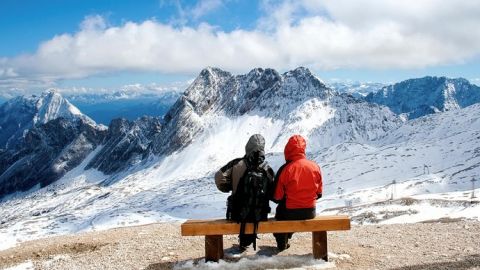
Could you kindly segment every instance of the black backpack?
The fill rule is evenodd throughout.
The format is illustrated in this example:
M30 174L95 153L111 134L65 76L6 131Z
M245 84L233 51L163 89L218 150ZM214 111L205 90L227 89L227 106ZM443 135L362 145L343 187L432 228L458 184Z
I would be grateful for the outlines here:
M227 219L235 221L241 224L240 229L240 236L245 235L245 227L246 223L254 223L254 230L253 234L255 239L253 243L254 250L256 250L256 244L258 224L260 221L264 221L268 219L268 213L270 212L269 201L269 192L270 186L266 171L261 168L254 170L248 168L240 180L235 193L228 198L227 205Z

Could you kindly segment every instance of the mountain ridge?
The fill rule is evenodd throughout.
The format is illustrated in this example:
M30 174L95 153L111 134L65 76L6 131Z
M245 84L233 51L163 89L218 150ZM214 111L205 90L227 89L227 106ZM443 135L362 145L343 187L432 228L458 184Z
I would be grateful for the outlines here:
M466 107L476 103L480 102L480 87L470 83L469 81L463 78L454 78L427 76L420 78L410 79L391 85L384 87L377 92L368 94L365 98L366 101L388 106L394 112L398 114L404 114L410 119L417 118L428 114Z

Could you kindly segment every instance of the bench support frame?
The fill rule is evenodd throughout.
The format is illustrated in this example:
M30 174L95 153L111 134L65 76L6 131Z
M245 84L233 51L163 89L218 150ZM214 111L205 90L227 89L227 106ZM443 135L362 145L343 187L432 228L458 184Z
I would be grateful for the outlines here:
M205 238L205 261L208 262L210 261L217 262L224 257L223 242L223 235L206 235ZM321 259L328 262L328 254L327 235L327 231L318 231L316 232L312 232L312 243L313 257L316 259Z
M224 257L223 242L223 235L208 235L206 236L205 237L205 260L206 262L210 261L217 262Z
M313 257L316 259L323 259L324 261L328 261L328 255L327 236L327 232L325 231L320 231L316 232L312 232L312 237Z

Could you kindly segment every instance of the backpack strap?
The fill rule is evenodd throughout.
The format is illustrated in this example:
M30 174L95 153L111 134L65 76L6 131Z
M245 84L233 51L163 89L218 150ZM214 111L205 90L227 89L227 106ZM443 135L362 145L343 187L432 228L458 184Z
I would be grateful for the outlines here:
M253 237L254 235L253 243L253 247L256 252L256 241L258 238L257 234L259 222L257 221L254 222L254 226Z
M227 206L226 217L227 220L232 220L233 200L233 198L231 194L227 199L226 206Z

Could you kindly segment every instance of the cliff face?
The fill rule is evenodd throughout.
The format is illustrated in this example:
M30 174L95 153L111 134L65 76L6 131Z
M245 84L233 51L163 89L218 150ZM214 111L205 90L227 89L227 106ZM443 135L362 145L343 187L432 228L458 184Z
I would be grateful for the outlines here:
M139 162L148 155L148 147L154 136L161 131L161 119L159 118L145 116L132 122L125 119L115 119L110 123L106 137L102 144L104 145L100 151L87 166L87 168L96 168L105 173L110 174L129 167Z
M58 118L43 124L37 125L26 132L25 137L16 149L9 149L0 151L0 196L17 191L25 191L37 185L41 187L45 186L55 181L61 177L67 172L80 164L102 141L105 136L105 130L81 119L74 120L62 118Z

